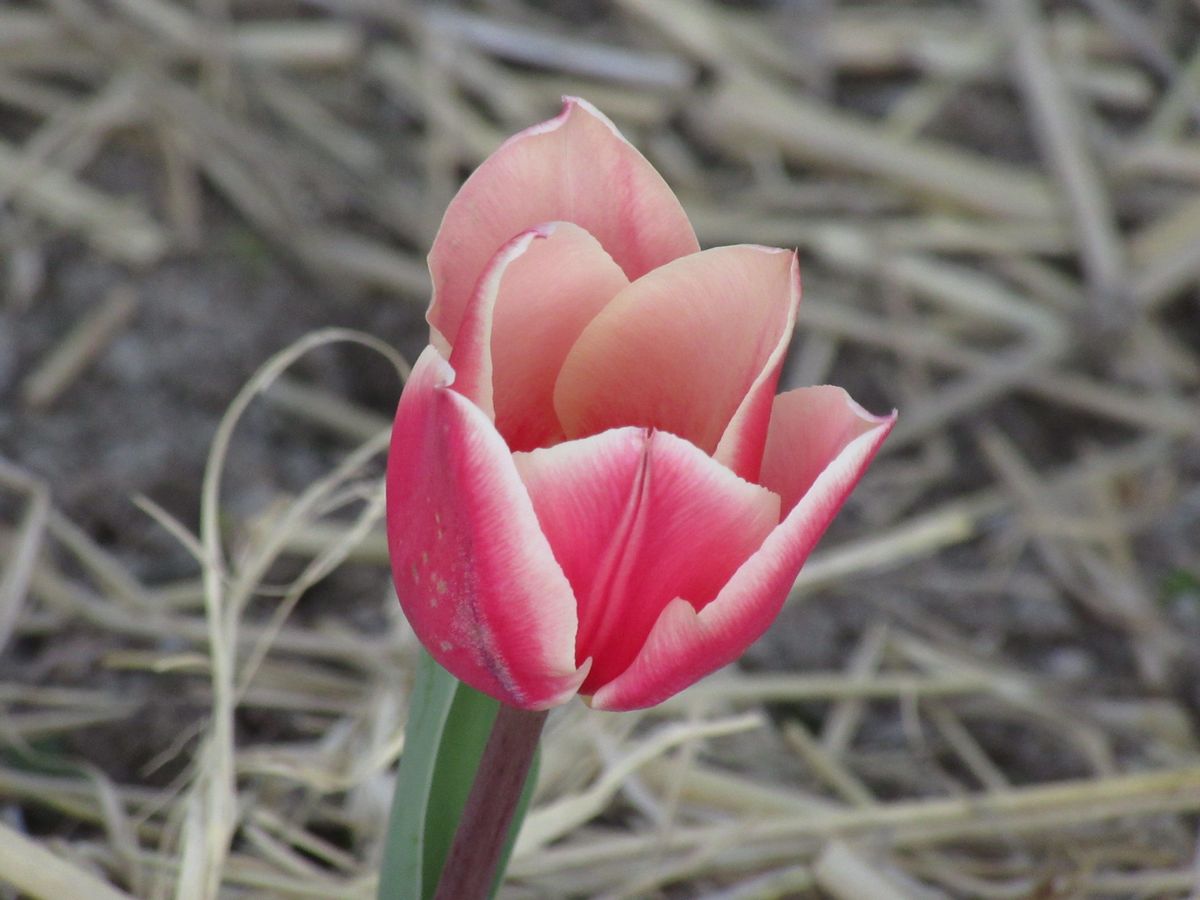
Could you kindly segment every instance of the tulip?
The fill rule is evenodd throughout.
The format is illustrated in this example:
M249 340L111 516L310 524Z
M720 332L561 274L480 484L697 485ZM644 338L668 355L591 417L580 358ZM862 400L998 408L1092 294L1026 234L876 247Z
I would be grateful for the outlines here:
M864 472L896 419L869 415L840 388L823 385L774 395L801 296L795 252L747 245L700 250L686 214L662 178L602 114L583 100L568 98L560 115L508 139L467 181L449 206L431 250L431 344L421 354L399 401L388 462L387 528L396 589L408 619L429 653L457 678L514 708L541 711L581 693L594 708L618 710L653 706L739 656L773 622L806 558Z

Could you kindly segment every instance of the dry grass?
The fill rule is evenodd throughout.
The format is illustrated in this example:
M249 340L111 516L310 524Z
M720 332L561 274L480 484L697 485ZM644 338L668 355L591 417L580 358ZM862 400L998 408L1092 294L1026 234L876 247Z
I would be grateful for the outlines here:
M422 307L428 287L420 255L461 175L510 132L554 112L561 92L582 93L616 118L676 187L706 244L752 240L801 248L807 292L792 382L844 381L871 406L903 410L896 436L795 588L794 601L747 671L724 671L654 711L606 717L574 704L551 718L539 794L511 866L508 897L1182 897L1200 894L1195 825L1200 807L1200 535L1200 14L1183 0L1133 4L776 3L745 11L709 0L633 0L567 4L584 22L515 0L433 8L360 0L308 5L287 0L33 0L0 8L0 236L10 308L40 303L51 246L65 235L127 272L127 283L206 242L204 204L216 194L294 267L344 293ZM332 340L364 344L404 375L407 366L381 337L331 329L273 358L231 405L213 441L197 522L176 522L149 496L138 501L194 555L194 578L151 583L64 514L32 461L0 460L0 646L86 635L100 667L53 680L32 667L0 685L0 884L29 897L371 897L416 645L386 588L371 598L387 627L366 630L348 618L291 615L310 588L344 566L383 573L380 472L386 420L286 373L295 358ZM253 401L349 447L333 472L249 517L223 506L222 471L236 425ZM101 297L23 377L11 401L36 410L61 401L147 300L126 286ZM146 751L156 764L121 776L57 746L145 710L128 683L203 694L207 710ZM89 174L114 146L146 160L157 181L117 192ZM287 728L247 729L244 713Z

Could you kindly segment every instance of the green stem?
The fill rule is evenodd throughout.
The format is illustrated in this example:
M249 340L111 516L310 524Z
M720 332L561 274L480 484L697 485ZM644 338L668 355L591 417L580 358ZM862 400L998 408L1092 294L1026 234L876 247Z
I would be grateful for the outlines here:
M434 896L436 900L486 900L496 879L498 864L509 833L510 823L519 802L547 715L545 711L531 712L500 704L488 741Z

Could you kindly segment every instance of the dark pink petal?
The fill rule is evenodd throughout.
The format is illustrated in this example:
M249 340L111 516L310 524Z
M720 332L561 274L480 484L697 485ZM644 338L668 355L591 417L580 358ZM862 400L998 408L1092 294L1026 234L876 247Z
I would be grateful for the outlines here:
M760 470L775 398L775 392L791 339L801 291L798 261L793 253L789 278L790 292L787 318L774 347L720 439L713 456L741 477L761 484Z
M770 366L792 321L796 299L794 253L751 245L710 249L669 263L636 281L618 295L587 326L563 363L553 402L569 439L625 425L655 427L685 438L711 455L746 397L752 393L745 431L760 430L758 405L766 400L752 389L759 382L774 386L777 369Z
M507 243L488 265L466 315L450 359L457 374L455 389L495 417L496 427L512 450L529 450L559 441L564 436L553 407L553 387L564 358L586 325L629 281L591 234L567 222L542 224Z
M759 482L779 495L785 516L795 506L825 469L854 439L883 425L891 426L895 416L878 417L867 412L840 387L826 385L791 390L774 398Z
M593 707L612 710L643 708L660 702L735 659L768 628L780 610L803 563L860 478L893 425L894 415L881 419L864 414L857 405L847 404L846 409L859 423L840 446L832 447L808 489L759 549L738 570L713 601L698 612L692 604L676 599L666 606L637 657L622 674L599 689L592 698ZM775 435L805 434L808 423L792 419L777 430L773 421L766 455L787 455ZM785 416L805 409L809 404L791 398L799 391L779 397L779 407ZM821 411L812 423L813 429L834 416ZM797 460L804 464L806 451L800 447ZM777 464L764 464L764 473Z
M762 488L740 479L691 444L666 432L626 427L516 457L519 472L528 489L543 530L579 601L579 624L575 659L580 664L591 658L592 667L582 692L591 692L625 670L634 658L665 605L678 596L702 610L779 521L779 498Z
M496 251L517 234L542 222L568 221L592 233L631 280L673 259L695 252L699 247L682 207L659 174L599 111L583 100L566 98L560 115L510 138L478 167L449 205L428 257L435 295L427 317L442 349L453 345L478 279Z
M402 394L394 426L387 473L387 531L395 584L401 604L418 637L437 661L458 678L507 704L526 709L542 709L565 701L576 692L587 672L574 666L577 601L539 526L530 499L516 472L510 452L484 413L468 400L449 388L455 373L433 346L421 355Z

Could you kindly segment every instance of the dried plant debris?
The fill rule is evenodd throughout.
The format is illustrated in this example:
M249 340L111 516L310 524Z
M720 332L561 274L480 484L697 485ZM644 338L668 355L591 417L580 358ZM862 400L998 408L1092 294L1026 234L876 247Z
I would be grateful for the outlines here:
M382 533L381 475L389 414L423 333L424 249L460 179L506 135L555 112L561 93L583 94L609 113L676 187L705 244L751 241L801 248L806 296L786 386L836 381L877 410L902 409L899 429L798 582L789 609L743 662L650 712L612 716L569 705L551 717L537 800L515 854L504 897L1195 897L1200 745L1200 10L1186 0L956 3L485 0L439 4L273 0L25 0L0 7L0 885L27 897L371 897L417 647L391 592Z

